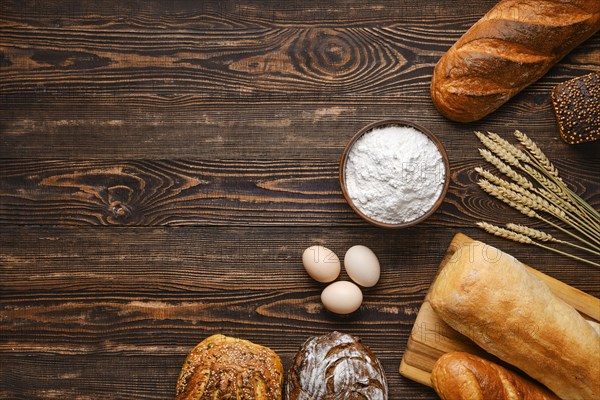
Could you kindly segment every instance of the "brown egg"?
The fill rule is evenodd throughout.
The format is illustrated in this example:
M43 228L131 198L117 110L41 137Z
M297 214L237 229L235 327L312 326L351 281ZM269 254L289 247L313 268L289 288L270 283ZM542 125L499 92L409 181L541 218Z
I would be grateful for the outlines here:
M326 309L334 313L341 314L349 314L357 310L362 305L363 296L360 288L352 282L346 281L338 281L331 284L324 289L321 295L321 300Z
M334 252L327 248L322 246L311 246L304 251L302 258L303 265L307 273L318 282L325 283L331 282L339 276L341 269L341 264L339 258Z

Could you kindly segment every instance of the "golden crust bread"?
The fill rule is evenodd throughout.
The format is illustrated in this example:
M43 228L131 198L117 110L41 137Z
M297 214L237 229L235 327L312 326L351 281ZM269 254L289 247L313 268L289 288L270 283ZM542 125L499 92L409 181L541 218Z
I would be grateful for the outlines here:
M568 53L600 29L600 0L502 0L468 30L447 52L435 66L430 89L433 102L439 111L451 120L462 122L469 122L481 119L495 110L527 86L541 78L548 70Z
M429 297L431 305L438 315L453 328L471 339L487 351L518 368L546 386L563 399L600 399L600 336L576 310L553 294L545 283L528 271L526 267L513 257L481 242L475 241L462 247L440 272L433 285Z
M543 387L510 371L499 365L471 354L462 352L452 352L444 355L437 360L432 369L431 380L434 388L442 400L559 400L556 396Z
M253 343L249 341L217 334L207 338L195 347L186 358L177 383L176 394L176 400L203 400L228 399L280 400L282 395L283 369L280 359L275 352L268 348Z

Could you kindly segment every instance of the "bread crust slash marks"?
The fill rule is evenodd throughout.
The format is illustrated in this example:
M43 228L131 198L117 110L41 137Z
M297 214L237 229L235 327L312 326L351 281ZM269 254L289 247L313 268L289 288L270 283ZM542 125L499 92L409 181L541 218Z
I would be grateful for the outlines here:
M287 375L286 390L286 400L318 400L322 399L351 400L387 400L387 384L383 368L373 353L356 338L350 335L336 332L325 335L311 338L304 343L297 354Z

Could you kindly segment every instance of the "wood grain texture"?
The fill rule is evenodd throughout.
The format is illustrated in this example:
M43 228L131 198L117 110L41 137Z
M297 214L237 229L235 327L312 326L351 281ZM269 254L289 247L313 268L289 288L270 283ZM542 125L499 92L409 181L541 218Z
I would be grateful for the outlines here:
M211 157L215 151L245 158L265 157L301 159L307 147L314 154L332 158L340 154L344 141L368 122L386 118L414 119L449 140L449 151L459 152L468 147L467 133L474 129L505 131L523 127L524 121L511 118L518 113L528 114L527 131L533 138L551 129L557 136L548 92L561 81L600 67L600 34L580 46L549 74L485 121L468 127L452 124L439 115L429 97L429 84L433 67L442 54L494 3L467 2L427 5L414 1L393 3L385 2L336 2L336 7L316 2L256 3L239 1L165 4L150 1L143 6L106 1L94 5L56 2L36 8L36 2L4 2L1 17L0 141L4 157L182 158ZM466 135L449 135L449 131L464 131Z
M233 1L5 1L0 2L0 360L0 397L4 399L173 399L176 379L187 352L211 333L223 333L248 339L275 349L287 368L304 339L336 329L360 336L382 361L390 388L390 399L437 399L433 391L398 375L398 366L417 312L451 238L459 231L495 246L550 275L595 296L600 296L600 271L545 251L496 238L472 227L479 218L500 224L526 221L480 191L472 168L482 164L472 130L491 130L506 137L519 128L539 143L574 189L598 208L600 204L598 143L567 147L558 136L548 94L555 84L600 67L600 35L595 35L551 70L549 74L483 121L462 126L440 117L429 98L429 81L436 60L476 21L494 5L495 1L345 0ZM442 207L421 226L404 230L381 230L362 222L343 200L337 180L339 158L348 139L364 125L385 118L405 118L421 124L438 135L451 158L451 189ZM365 292L365 304L357 314L343 318L324 311L318 299L323 286L308 279L300 264L300 252L313 243L328 246L341 257L352 244L368 245L379 257L383 267L381 283Z
M410 335L415 316L455 230L451 228L432 229L424 228L389 232L374 228L360 230L330 227L292 229L277 227L267 229L219 227L137 228L6 227L0 228L0 264L2 268L2 297L0 312L3 322L1 352L4 398L47 398L77 392L99 398L165 398L171 396L179 368L187 352L204 337L219 332L246 338L269 346L279 353L286 369L305 338L338 329L360 336L381 359L388 376L392 398L430 398L431 392L400 378L397 370L402 349ZM307 244L325 244L341 256L352 245L362 243L373 249L381 261L382 275L379 285L365 291L365 303L358 313L349 317L339 317L326 312L317 299L324 286L309 279L301 266L301 252ZM599 271L574 265L537 249L531 249L523 261L535 261L541 270L594 295L600 295L600 275ZM468 235L487 240L487 235L471 228ZM504 249L510 242L489 240L492 244ZM37 375L41 377L33 386L28 377ZM257 276L270 276L256 285ZM115 387L113 395L106 392L110 387Z
M292 224L309 226L322 225L345 225L362 226L366 224L350 208L343 198L338 180L338 163L314 160L296 161L239 161L235 160L201 161L67 161L13 160L0 160L0 222L14 224L67 225L169 225L173 226L206 224L219 225L285 225ZM507 219L497 211L506 210L514 221L532 224L529 219L484 193L476 184L478 177L473 168L487 164L481 159L452 163L452 177L449 192L441 209L424 222L424 226L472 226L479 220L497 222ZM594 206L600 205L600 195L596 172L600 170L600 158L586 162L560 161L556 163L566 182L573 182L572 187Z

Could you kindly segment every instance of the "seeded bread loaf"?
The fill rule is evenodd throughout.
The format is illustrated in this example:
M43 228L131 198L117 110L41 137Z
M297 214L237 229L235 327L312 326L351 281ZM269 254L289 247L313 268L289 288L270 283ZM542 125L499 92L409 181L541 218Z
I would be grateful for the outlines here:
M212 400L217 399L254 400L281 400L282 394L283 368L280 360L276 353L270 349L253 343L249 341L221 335L214 335L207 338L199 344L190 352L183 365L176 387L176 400Z
M460 38L439 61L435 67L431 84L431 94L434 104L442 114L454 121L467 122L478 120L491 113L520 91L543 76L556 63L578 45L600 30L600 0L502 0Z
M387 384L383 368L373 353L356 338L350 335L337 332L333 332L329 334L308 339L299 350L287 375L286 390L286 400L353 400L357 399L368 400L387 400Z
M551 96L558 125L561 138L568 144L576 144L600 139L600 73L596 72L585 75L562 83L556 86L552 91Z

